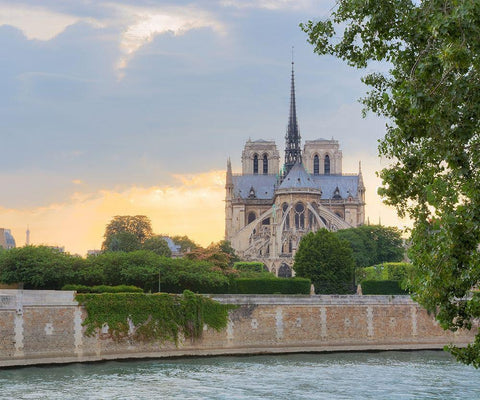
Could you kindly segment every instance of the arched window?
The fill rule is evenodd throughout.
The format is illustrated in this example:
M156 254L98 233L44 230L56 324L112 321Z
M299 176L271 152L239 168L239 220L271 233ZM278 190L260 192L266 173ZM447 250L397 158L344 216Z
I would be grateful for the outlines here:
M298 229L304 229L305 227L305 208L303 204L298 202L295 206L295 227Z
M258 174L258 156L259 155L255 154L253 160L253 172L254 174Z
M283 263L280 267L278 271L278 277L281 277L288 278L292 277L292 269L285 263Z
M255 220L256 218L256 214L254 212L250 212L248 215L247 222L248 220L247 224L249 224Z
M328 154L326 156L325 154L324 165L324 173L326 174L330 174L330 158Z
M264 154L263 157L263 174L268 174L268 159L267 154Z
M315 155L314 158L313 171L314 169L314 175L318 175L319 173L319 156L317 155Z

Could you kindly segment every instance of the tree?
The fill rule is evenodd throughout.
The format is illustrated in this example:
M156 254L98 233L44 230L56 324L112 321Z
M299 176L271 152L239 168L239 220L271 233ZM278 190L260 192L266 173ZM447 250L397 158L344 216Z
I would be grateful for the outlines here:
M365 225L359 227L341 230L334 233L340 239L346 240L350 243L357 267L366 267L379 264L385 262L394 262L402 260L405 252L401 235L399 230L393 227L386 227L379 225Z
M229 241L222 240L217 243L212 243L206 248L197 247L197 248L185 254L185 257L192 260L207 261L216 267L220 268L223 270L233 267L234 262L239 260L236 254Z
M142 247L144 250L148 250L162 256L171 257L172 253L166 241L163 237L159 235L155 235L145 240Z
M125 242L128 247L133 246L134 241L132 236L127 235L127 233L135 236L137 242L141 245L149 238L153 235L150 219L143 215L138 215L134 216L115 216L106 227L104 235L104 241L102 245L102 250L108 250L108 246L112 247L112 240L117 247ZM121 234L123 236L115 236ZM128 252L132 250L124 250ZM118 249L113 251L118 251Z
M138 250L142 247L142 244L137 236L133 233L124 231L112 234L107 237L102 245L102 249L105 251L115 252L118 251L129 252L133 251Z
M480 317L480 297L476 293L470 296L470 290L480 282L480 255L478 249L480 239L480 123L480 1L428 0L382 0L374 1L338 0L330 20L301 24L318 54L331 54L358 68L372 67L372 62L383 61L389 63L389 72L372 72L362 79L372 89L362 101L367 109L387 118L388 122L385 138L380 142L379 153L392 163L379 173L384 185L379 191L387 203L396 207L400 216L409 215L414 222L409 255L416 270L409 289L414 291L414 298L429 310L434 311L442 326L449 329L470 328L473 319ZM457 359L480 367L480 335L476 334L475 343L465 349L451 348Z
M192 251L200 247L199 245L192 240L187 236L186 235L182 236L171 236L171 238L176 245L180 245L181 246L180 250L183 254L187 252Z
M315 233L311 232L303 236L300 242L299 247L295 255L293 268L297 276L311 279L317 294L333 294L352 293L353 289L353 282L354 260L352 250L348 242L337 238L334 233L330 232L325 229L320 229Z
M27 246L19 248L13 248L2 253L0 257L0 281L7 284L18 283L23 283L25 289L53 289L57 290L67 283L71 283L74 279L75 274L74 270L83 260L79 257L64 253L46 246Z

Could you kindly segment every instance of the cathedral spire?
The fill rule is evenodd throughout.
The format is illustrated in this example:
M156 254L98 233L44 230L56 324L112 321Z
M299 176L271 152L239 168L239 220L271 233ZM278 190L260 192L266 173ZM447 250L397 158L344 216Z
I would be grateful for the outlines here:
M286 139L285 154L284 177L287 175L290 170L297 162L301 162L300 135L298 127L296 111L295 93L294 72L293 54L292 57L291 89L290 106L288 126L285 138Z

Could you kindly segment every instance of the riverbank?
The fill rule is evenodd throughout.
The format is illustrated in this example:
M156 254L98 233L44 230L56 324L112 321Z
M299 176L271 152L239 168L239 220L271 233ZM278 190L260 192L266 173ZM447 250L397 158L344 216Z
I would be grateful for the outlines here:
M188 356L292 353L307 352L440 349L446 344L453 343L461 346L473 341L474 332L464 331L453 333L442 329L430 315L407 296L353 296L217 295L213 298L223 303L239 305L237 309L230 311L228 326L220 332L205 328L201 338L193 340L181 340L177 347L174 343L145 342L135 341L129 338L118 341L112 339L107 326L93 337L86 337L83 323L87 312L74 300L74 292L60 291L4 290L0 292L0 367L140 358L154 358Z

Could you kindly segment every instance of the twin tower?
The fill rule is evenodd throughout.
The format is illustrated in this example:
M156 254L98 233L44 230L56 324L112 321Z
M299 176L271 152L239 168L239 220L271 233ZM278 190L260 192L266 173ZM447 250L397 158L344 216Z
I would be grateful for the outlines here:
M226 184L225 237L243 260L262 261L269 270L279 276L287 277L292 275L293 258L303 234L323 228L333 231L363 225L365 217L365 190L361 170L356 174L342 175L342 154L337 140L319 139L306 141L302 152L296 112L294 71L292 64L290 109L286 135L284 162L280 168L280 157L275 141L260 140L248 140L242 153L242 173L238 175L232 173L230 160L227 164Z

